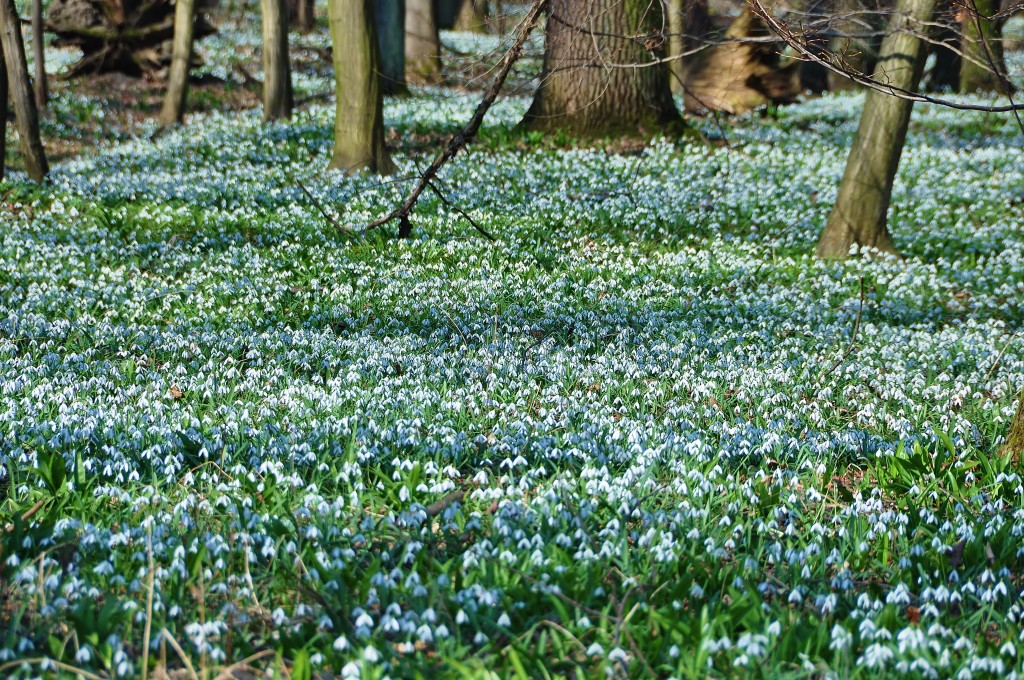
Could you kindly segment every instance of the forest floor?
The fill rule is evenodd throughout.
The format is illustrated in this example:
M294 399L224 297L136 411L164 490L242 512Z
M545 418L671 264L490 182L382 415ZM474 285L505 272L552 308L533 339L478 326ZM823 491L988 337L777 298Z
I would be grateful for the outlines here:
M662 140L628 148L614 141L585 148L514 130L529 98L503 97L488 116L481 140L444 170L438 187L498 239L491 244L434 195L418 205L409 241L361 228L396 204L437 141L468 120L479 95L464 87L432 88L385 104L389 141L402 172L396 180L329 172L333 112L326 32L298 39L296 89L303 104L289 123L264 124L236 59L256 78L256 30L226 29L203 46L210 85L197 87L186 126L156 135L153 97L125 98L116 84L59 83L43 132L59 159L41 187L14 170L0 187L0 513L0 676L28 677L59 668L90 678L141 675L147 633L152 677L214 677L215 671L286 670L294 677L552 677L863 676L1008 677L1022 662L1024 487L1019 463L995 455L1024 378L1024 137L1012 117L918 107L897 181L890 224L903 260L867 256L827 263L810 255L836 192L862 99L857 95L831 96L738 119L696 121L709 143ZM450 55L495 50L496 39L445 34ZM516 78L525 83L536 68L536 50ZM75 56L53 50L54 72Z

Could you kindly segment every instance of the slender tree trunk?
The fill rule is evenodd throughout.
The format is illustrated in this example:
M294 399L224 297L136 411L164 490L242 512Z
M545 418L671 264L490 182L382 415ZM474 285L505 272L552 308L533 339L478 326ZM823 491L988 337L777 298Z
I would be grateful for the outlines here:
M1018 407L1014 418L1010 426L1006 441L1002 448L1001 454L1015 456L1018 461L1024 456L1024 391L1022 391L1019 398Z
M411 82L426 83L436 82L440 76L440 44L433 0L406 0L405 43L406 78Z
M835 204L816 249L818 257L845 258L853 244L873 247L883 251L896 253L887 226L887 215L894 181L905 140L913 102L869 89ZM874 79L907 90L915 90L920 80L927 48L925 41L917 36L934 17L937 0L899 0L882 46L879 60L874 72Z
M869 0L835 0L832 4L835 19L830 24L837 34L831 41L829 49L837 57L840 64L848 69L867 74L872 72L877 61L879 42L871 33L882 28L880 9L882 4ZM829 70L828 77L828 89L836 91L857 88L856 83L841 75Z
M46 109L48 102L47 79L45 68L45 37L43 29L42 0L32 0L32 18L33 44L35 79L34 83L36 104L39 110Z
M372 0L329 0L329 14L336 81L335 147L329 167L351 172L364 169L381 174L392 174L396 169L384 145L383 100L379 70L379 51L374 26Z
M546 131L565 130L579 137L635 137L682 130L682 122L671 96L667 64L634 68L629 65L649 64L660 56L660 45L652 41L646 44L635 37L653 35L662 26L661 3L647 0L551 0L547 25L543 75L531 106L522 123L526 128Z
M805 0L804 5L806 16L803 22L805 26L807 44L817 56L822 56L828 48L828 40L824 36L834 0ZM820 63L810 60L801 62L799 71L801 88L819 94L828 89L828 77L829 71Z
M6 151L7 115L8 103L8 84L6 62L4 56L4 51L0 47L0 181L3 180L5 171Z
M13 100L20 141L20 149L23 156L27 173L34 181L41 182L45 177L49 169L41 141L38 122L38 113L31 88L26 56L20 28L20 19L17 14L12 0L0 0L0 39L5 59L9 94Z
M485 4L482 0L462 0L459 12L454 23L454 30L464 32L485 33L487 29L487 16Z
M314 0L298 0L295 12L295 27L298 32L304 34L309 34L314 29L316 21L315 16L315 4Z
M285 0L261 0L262 14L262 25L264 84L263 101L264 105L263 120L267 121L290 118L293 104L293 99L289 59L287 19L287 6Z
M391 95L403 95L408 93L405 78L405 0L374 0L375 24L381 56L380 73L384 93Z
M676 93L683 93L687 70L693 58L680 56L704 45L711 30L707 0L668 0L667 9L668 14L667 23L669 33L668 54L672 59L669 65L671 90Z
M961 31L963 36L962 45L964 56L960 63L960 92L975 92L980 91L1005 93L1012 91L1013 87L1007 77L1001 37L1003 20L992 16L999 12L999 0L966 0L966 6L962 11Z
M188 85L189 71L192 58L195 17L195 0L176 0L171 64L169 69L168 86L160 117L160 123L167 128L183 122L184 108Z

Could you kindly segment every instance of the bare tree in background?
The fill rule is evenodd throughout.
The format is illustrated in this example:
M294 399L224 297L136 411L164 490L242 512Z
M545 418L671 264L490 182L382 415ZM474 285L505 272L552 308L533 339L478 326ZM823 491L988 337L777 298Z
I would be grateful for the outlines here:
M293 96L289 58L287 15L287 5L285 0L261 0L262 20L262 56L264 75L263 98L263 121L268 121L290 118L293 105Z
M329 167L348 171L367 170L381 174L389 174L397 170L384 144L383 95L379 74L379 52L374 25L372 0L329 0L329 13L336 83L335 146Z
M380 51L380 74L385 94L396 95L403 95L408 93L405 77L405 0L374 0L375 25Z
M425 83L436 82L440 77L440 45L434 0L406 0L405 44L406 77L410 82Z
M460 7L453 26L454 30L458 31L480 33L485 33L487 29L487 18L486 3L482 0L462 0Z
M169 71L167 88L160 116L160 122L165 128L180 124L183 120L190 68L192 59L195 22L195 0L176 0L174 19L174 33L172 51L172 59Z
M44 179L49 170L47 159L41 142L36 104L32 91L21 29L21 23L12 0L0 0L0 41L6 66L7 89L13 102L19 134L20 148L24 160L26 171L30 178L38 182Z
M47 78L45 68L45 37L43 29L42 0L32 0L32 15L31 19L33 35L33 46L35 77L34 82L34 91L37 108L41 111L47 107L48 103Z
M1007 76L1002 44L1002 28L1005 20L999 14L999 0L962 0L965 4L959 11L962 39L962 49L963 57L960 61L959 87L961 92L973 92L982 91L1008 93L1014 89Z

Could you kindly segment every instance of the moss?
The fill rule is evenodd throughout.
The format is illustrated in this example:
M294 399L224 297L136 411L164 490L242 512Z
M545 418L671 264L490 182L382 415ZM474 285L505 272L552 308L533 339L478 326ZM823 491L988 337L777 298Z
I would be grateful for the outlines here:
M1019 460L1024 452L1024 390L1021 393L1017 411L1010 427L1007 438L1002 450L1003 455L1010 455L1014 456L1015 460Z

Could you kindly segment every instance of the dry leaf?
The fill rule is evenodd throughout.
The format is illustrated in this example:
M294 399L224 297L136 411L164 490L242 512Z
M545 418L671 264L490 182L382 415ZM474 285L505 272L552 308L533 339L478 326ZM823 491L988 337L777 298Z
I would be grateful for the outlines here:
M181 389L175 384L171 386L169 391L172 398L176 400L181 399L184 395Z

